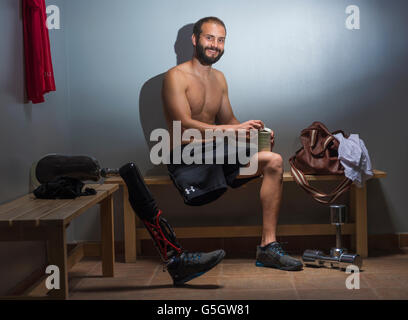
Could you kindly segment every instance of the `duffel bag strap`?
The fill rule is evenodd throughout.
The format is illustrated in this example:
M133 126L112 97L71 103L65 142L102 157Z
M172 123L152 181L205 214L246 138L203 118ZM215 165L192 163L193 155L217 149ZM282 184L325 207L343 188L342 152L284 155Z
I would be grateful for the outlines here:
M317 201L324 204L328 204L332 203L342 194L349 189L353 181L347 178L342 180L339 184L332 192L328 193L323 192L314 187L310 185L302 171L296 168L294 164L294 156L289 161L291 168L291 174L297 184L301 187L308 193Z

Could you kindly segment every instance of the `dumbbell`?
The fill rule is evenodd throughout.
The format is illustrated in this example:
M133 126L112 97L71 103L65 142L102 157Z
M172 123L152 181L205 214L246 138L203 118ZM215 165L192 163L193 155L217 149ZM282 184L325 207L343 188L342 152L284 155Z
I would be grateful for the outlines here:
M362 265L362 260L361 256L357 254L349 253L347 249L342 247L342 241L341 226L347 221L347 211L345 205L330 205L330 212L331 224L336 226L336 247L331 248L329 256L325 255L323 251L319 250L305 250L302 257L303 262L308 266L316 266L320 267L323 266L344 269L351 265L355 265L360 269Z

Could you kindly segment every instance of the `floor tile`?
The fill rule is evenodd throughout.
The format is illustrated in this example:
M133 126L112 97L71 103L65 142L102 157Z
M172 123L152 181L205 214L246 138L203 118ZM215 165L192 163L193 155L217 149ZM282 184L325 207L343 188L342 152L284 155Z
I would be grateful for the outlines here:
M230 300L228 299L235 300L293 300L297 299L297 295L296 290L292 289L278 290L272 290L274 289L268 290L263 289L261 290L244 290L240 289L238 290L225 290L218 292L215 297L216 299L225 300Z
M246 275L250 276L253 275L262 276L289 277L290 272L276 269L274 268L259 267L255 266L255 262L248 263L248 261L240 264L239 263L229 264L223 263L222 274L224 276L242 276Z
M298 277L294 278L294 285L297 290L306 289L334 289L343 290L347 289L346 282L349 277L355 275L349 274L345 274L342 276L332 276L322 275L306 276L302 278ZM359 277L359 288L369 288L369 286L361 274L355 276ZM356 285L358 284L354 281L358 281L358 279L353 281L350 277L352 284Z
M115 278L102 277L102 265L100 259L94 258L84 258L70 270L69 275L70 299L85 300L104 299L145 300L187 300L194 299L198 300L231 299L241 300L310 299L339 300L352 300L363 299L367 300L384 299L408 299L408 253L371 257L364 260L362 271L358 274L360 289L348 290L345 281L352 275L338 269L305 267L302 271L295 272L283 271L271 268L255 267L255 259L225 259L213 269L201 276L190 281L183 286L175 287L171 278L167 271L163 272L161 261L155 258L143 258L134 263L125 263L119 261L115 263Z
M377 288L373 289L376 293L378 295L379 299L386 300L390 300L388 299L395 300L408 300L408 288L406 287L404 288Z
M373 289L365 288L367 289L358 289L350 290L346 289L298 289L297 292L299 296L299 299L304 300L302 299L309 300L361 300L375 300L379 299Z
M283 290L294 289L293 283L290 278L286 277L252 276L235 276L233 277L221 277L219 280L219 285L228 290L236 289L241 290L241 289L260 290L265 290L276 289Z
M408 288L408 274L385 273L379 274L362 274L361 276L370 288L388 288L401 289Z

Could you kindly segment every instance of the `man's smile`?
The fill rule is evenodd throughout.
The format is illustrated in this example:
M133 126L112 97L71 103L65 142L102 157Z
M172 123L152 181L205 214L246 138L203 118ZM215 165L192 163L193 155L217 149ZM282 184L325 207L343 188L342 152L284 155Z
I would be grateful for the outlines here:
M207 47L207 51L211 54L215 54L219 53L219 51L215 49L208 49Z

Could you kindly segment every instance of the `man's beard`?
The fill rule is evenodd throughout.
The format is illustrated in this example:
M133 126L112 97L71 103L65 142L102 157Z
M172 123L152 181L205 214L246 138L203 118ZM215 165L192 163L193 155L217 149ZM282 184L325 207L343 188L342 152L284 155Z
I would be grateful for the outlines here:
M205 47L205 48L198 42L196 46L196 58L204 65L211 65L217 62L221 57L224 53L224 50L214 49L213 49L209 47ZM205 50L208 49L218 51L218 55L214 57L210 57L205 54Z

